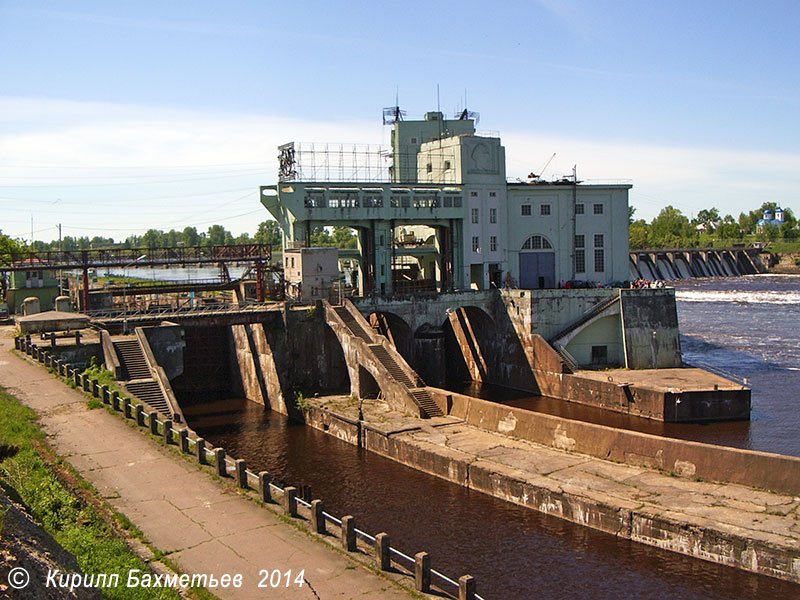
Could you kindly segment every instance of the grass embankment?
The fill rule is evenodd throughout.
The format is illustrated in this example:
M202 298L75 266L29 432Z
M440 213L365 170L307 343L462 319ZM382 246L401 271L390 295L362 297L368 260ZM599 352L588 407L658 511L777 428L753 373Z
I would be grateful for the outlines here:
M44 443L44 433L37 427L35 413L0 387L0 444L17 448L17 453L0 461L0 483L7 482L16 492L33 517L67 550L75 556L82 570L88 574L119 573L121 582L125 582L129 571L133 569L149 572L147 564L131 551L123 539L115 535L112 526L100 517L96 509L63 485L43 456L49 453ZM123 584L117 587L101 589L105 598L127 600L159 598L178 600L180 596L173 589L155 588L128 588ZM71 472L71 478L79 485L89 489L88 484ZM125 519L120 519L119 527L129 526Z

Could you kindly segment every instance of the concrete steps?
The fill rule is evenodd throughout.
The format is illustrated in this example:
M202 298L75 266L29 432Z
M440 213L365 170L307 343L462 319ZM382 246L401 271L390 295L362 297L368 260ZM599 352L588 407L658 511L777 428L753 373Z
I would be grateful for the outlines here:
M367 343L367 347L375 358L392 378L406 388L410 396L420 409L429 417L440 416L444 414L425 387L423 382L416 374L412 377L406 370L402 368L385 347L381 344L376 344L359 320L344 306L332 307L335 312L342 320L352 335L361 339Z
M148 379L152 377L143 353L137 339L116 341L115 340L114 345L123 368L123 378L127 380L144 379Z
M140 380L129 382L125 386L130 393L156 410L163 414L170 415L172 414L160 388L157 382L153 380Z
M355 336L360 338L369 344L373 344L373 339L347 309L345 306L338 306L333 309L339 317L343 320L345 324Z
M371 344L369 347L378 360L395 380L409 388L415 387L415 384L391 356L385 348L379 344Z
M159 385L150 370L139 342L137 339L126 339L113 342L122 367L126 390L138 399L164 415L173 418L173 413Z

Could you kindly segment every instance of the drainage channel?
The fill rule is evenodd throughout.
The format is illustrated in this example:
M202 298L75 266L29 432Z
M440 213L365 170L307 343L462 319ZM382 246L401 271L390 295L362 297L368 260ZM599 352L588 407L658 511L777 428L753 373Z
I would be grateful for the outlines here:
M314 497L322 498L331 514L355 514L358 527L373 532L386 531L392 536L392 544L410 556L423 549L431 555L433 569L450 574L473 574L477 579L479 593L487 600L577 597L618 599L622 594L639 599L693 599L786 598L798 594L797 585L664 551L601 533L452 484L346 443L309 427L289 422L286 418L245 399L228 399L221 402L195 405L185 412L189 425L208 441L227 450L230 455L246 460L250 470L270 472L274 479L300 487L310 486Z

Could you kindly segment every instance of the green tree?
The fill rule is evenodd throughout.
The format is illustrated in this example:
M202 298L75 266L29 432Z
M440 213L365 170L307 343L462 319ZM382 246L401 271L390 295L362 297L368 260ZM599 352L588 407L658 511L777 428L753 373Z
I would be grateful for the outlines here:
M4 234L0 233L0 264L8 265L13 261L13 257L18 254L27 250L25 243L21 240L12 238Z
M255 235L255 242L261 244L268 244L276 248L280 247L281 243L281 234L280 227L277 221L273 220L267 220L258 224L258 228Z
M723 221L718 227L715 232L716 238L719 240L737 240L742 238L742 231L738 223L736 222L730 216L730 221Z
M641 249L649 247L649 225L642 219L633 222L629 228L629 245L631 249Z
M344 226L334 226L332 237L334 245L342 249L353 249L357 247L358 240L354 232L351 228Z
M208 231L207 240L208 245L216 246L229 245L233 243L233 235L221 225L216 224L209 227Z
M692 225L703 225L706 231L713 231L721 220L718 209L714 208L709 209L703 209L699 211L696 218L691 221Z
M164 235L163 231L154 229L149 229L140 239L140 244L145 247L150 248L156 248L162 246L162 238Z
M181 236L181 241L185 244L183 245L193 247L200 245L200 237L195 227L188 227L188 226L183 229Z
M653 220L650 225L651 243L656 247L677 247L689 245L694 241L695 235L688 218L682 214L680 210L668 205Z

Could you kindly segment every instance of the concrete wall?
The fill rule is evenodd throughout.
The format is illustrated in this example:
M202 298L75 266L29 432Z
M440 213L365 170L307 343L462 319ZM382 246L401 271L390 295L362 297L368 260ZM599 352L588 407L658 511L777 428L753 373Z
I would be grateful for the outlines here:
M157 327L146 327L142 328L143 333L147 339L148 343L159 366L163 368L167 376L171 380L183 373L184 364L183 351L185 346L182 327L178 324L165 322Z
M715 481L727 482L796 495L800 494L800 458L668 438L578 421L501 405L481 399L429 388L440 403L452 406L450 414L478 427L548 446L632 465L663 469L684 476L693 476Z
M672 289L620 290L621 309L624 335L625 367L633 369L662 368L680 367L682 363L680 349L679 332L674 292Z

